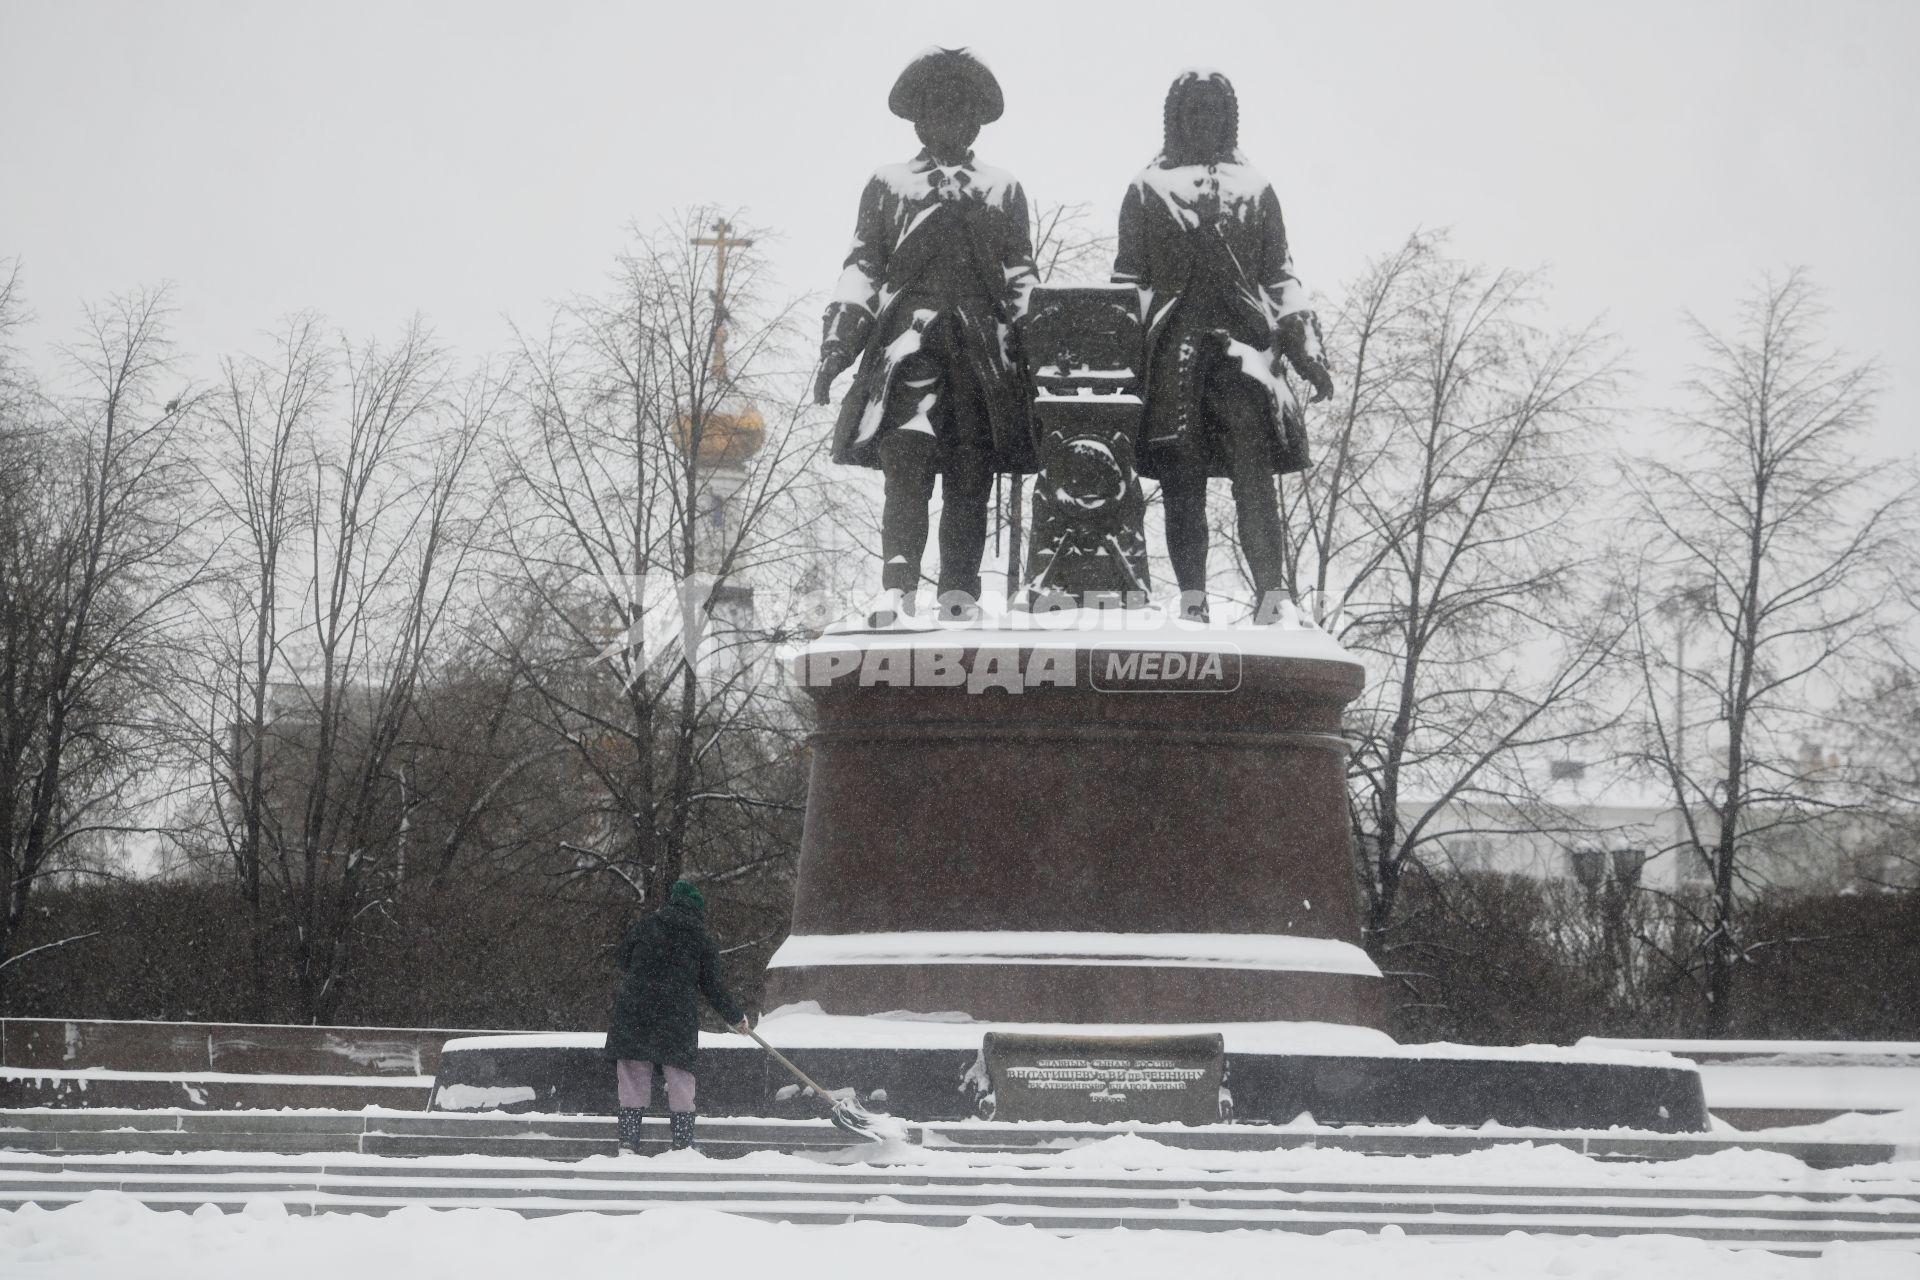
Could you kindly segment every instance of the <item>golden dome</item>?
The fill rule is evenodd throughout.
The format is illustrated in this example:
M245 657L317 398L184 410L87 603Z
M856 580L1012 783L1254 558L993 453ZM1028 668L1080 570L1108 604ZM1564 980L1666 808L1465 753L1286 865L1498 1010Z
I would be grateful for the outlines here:
M763 419L750 404L736 412L716 411L706 414L701 428L698 455L694 460L701 466L740 465L756 453L763 442L765 431ZM689 451L692 434L692 418L683 415L676 423L676 441L684 455Z

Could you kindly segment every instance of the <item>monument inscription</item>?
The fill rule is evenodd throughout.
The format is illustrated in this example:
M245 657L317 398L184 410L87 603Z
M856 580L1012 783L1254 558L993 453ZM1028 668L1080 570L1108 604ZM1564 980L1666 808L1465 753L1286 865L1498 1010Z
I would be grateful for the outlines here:
M1215 1034L1128 1037L1024 1034L992 1032L985 1035L983 1050L997 1120L1053 1120L1083 1122L1132 1121L1202 1124L1218 1122L1224 1067L1223 1036Z

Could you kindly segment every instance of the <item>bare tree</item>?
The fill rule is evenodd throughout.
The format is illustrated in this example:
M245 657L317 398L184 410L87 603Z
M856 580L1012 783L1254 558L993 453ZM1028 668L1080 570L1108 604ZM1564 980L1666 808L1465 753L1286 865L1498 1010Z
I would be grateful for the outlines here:
M575 817L561 839L565 876L611 881L634 898L656 903L680 876L737 884L763 874L774 878L765 932L778 928L797 842L803 721L782 683L771 647L803 626L794 602L833 575L815 531L833 504L816 465L826 437L804 402L786 359L791 308L768 305L764 264L747 233L700 209L638 239L607 294L566 306L541 337L523 339L518 414L501 448L501 600L492 645L532 695L545 733L565 748L583 784L570 799Z
M1683 829L1676 855L1691 860L1710 880L1694 955L1677 958L1700 977L1707 1033L1722 1034L1731 1026L1734 972L1747 951L1768 941L1742 935L1741 895L1764 878L1763 852L1794 840L1839 848L1870 800L1851 764L1835 754L1846 696L1892 664L1905 614L1896 567L1912 545L1915 487L1860 456L1858 437L1871 418L1877 374L1872 364L1849 363L1822 343L1820 299L1804 272L1763 279L1729 334L1692 322L1704 361L1687 387L1691 404L1670 421L1675 456L1649 459L1636 471L1635 527L1650 559L1637 580L1638 755L1669 789Z
M1591 329L1559 334L1537 328L1538 284L1525 274L1487 270L1445 257L1439 237L1418 234L1355 281L1327 330L1344 389L1315 431L1317 465L1284 491L1293 593L1369 666L1368 692L1351 710L1350 800L1372 948L1389 957L1406 876L1430 869L1443 838L1465 828L1495 836L1556 834L1569 821L1538 796L1540 758L1591 731L1606 718L1598 696L1621 631L1582 587L1596 560L1578 540L1591 441L1611 387L1612 363L1606 342Z
M34 396L33 380L24 365L15 338L28 317L24 294L22 267L18 260L0 260L0 431L5 433L0 440L16 437L28 428L27 408Z
M267 895L276 842L286 839L286 816L270 802L269 765L288 766L273 750L280 708L274 700L276 683L289 683L282 646L291 596L300 580L299 535L312 518L309 468L332 390L333 365L316 316L291 318L277 335L273 358L243 357L223 362L221 384L206 404L205 492L221 518L229 556L227 571L212 589L206 695L196 709L205 724L199 753L207 758L209 790L203 816L218 832L217 848L229 861L248 915L251 1018L273 1018L268 938L280 901Z
M131 294L88 309L80 338L67 352L73 389L46 393L2 351L0 418L0 966L8 963L36 884L73 866L78 852L104 837L147 828L141 802L151 798L158 694L174 656L173 632L182 598L200 573L191 548L187 480L177 438L193 397L159 390L169 373L165 291ZM21 319L16 270L0 290L0 349Z
M1920 887L1920 672L1915 669L1915 655L1909 648L1890 669L1873 674L1844 704L1846 727L1840 740L1851 778L1870 817L1871 836L1849 854L1841 869L1841 890L1860 889L1882 892L1911 892ZM1913 569L1903 568L1900 575L1911 582Z
M259 1017L278 1007L270 988L284 976L296 1019L330 1020L352 975L354 944L369 914L388 908L402 878L416 796L410 791L406 757L416 735L420 704L453 640L479 515L469 499L471 464L503 391L484 371L463 384L418 322L391 345L324 342L315 318L288 321L271 358L227 361L221 390L208 404L207 488L221 528L224 572L210 603L200 718L205 778L199 837L233 870L251 919L254 1000ZM273 974L267 939L283 932L286 973Z

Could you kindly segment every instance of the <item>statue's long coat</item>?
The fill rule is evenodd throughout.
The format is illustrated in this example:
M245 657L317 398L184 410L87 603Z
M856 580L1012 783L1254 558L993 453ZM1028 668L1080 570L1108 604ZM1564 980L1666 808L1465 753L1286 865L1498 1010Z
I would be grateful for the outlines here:
M954 315L960 324L966 358L986 401L997 470L1022 471L1033 468L1026 409L1028 394L1014 348L1011 327L1023 312L1035 274L1027 201L1020 184L1006 171L968 161L958 166L939 166L924 150L908 163L882 166L867 183L860 200L854 242L833 298L836 309L870 319L855 376L837 420L833 449L834 461L878 467L876 445L883 423L890 385L901 362L920 348L920 334L940 311Z
M1274 361L1274 334L1281 321L1308 310L1303 287L1294 273L1281 207L1270 183L1236 153L1228 163L1171 165L1162 156L1137 176L1121 202L1113 280L1140 289L1144 335L1147 412L1139 451L1142 475L1156 476L1171 450L1207 448L1210 475L1227 476L1225 458L1210 446L1200 415L1204 383L1195 374L1195 350L1208 331L1223 330L1242 374L1262 392L1275 471L1290 472L1306 467L1306 446L1297 403Z

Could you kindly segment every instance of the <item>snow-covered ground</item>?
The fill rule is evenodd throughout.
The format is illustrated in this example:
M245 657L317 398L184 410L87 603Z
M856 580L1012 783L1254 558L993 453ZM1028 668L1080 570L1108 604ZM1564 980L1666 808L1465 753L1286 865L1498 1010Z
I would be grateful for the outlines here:
M333 1280L359 1274L410 1278L619 1274L786 1278L978 1280L983 1276L1164 1280L1174 1272L1204 1276L1336 1276L1343 1280L1503 1277L1627 1280L1804 1277L1913 1280L1920 1272L1914 1241L1829 1246L1823 1257L1787 1257L1684 1238L1688 1219L1671 1219L1675 1233L1614 1238L1524 1231L1458 1238L1417 1238L1378 1220L1316 1236L1282 1231L1107 1230L1063 1235L976 1219L956 1228L873 1221L824 1227L757 1221L707 1209L663 1207L636 1213L573 1212L533 1219L499 1208L404 1208L382 1218L345 1213L290 1216L301 1195L249 1194L244 1184L228 1205L160 1213L117 1191L94 1191L63 1207L0 1211L0 1277L165 1277ZM1452 1156L1373 1156L1337 1150L1213 1151L1182 1149L1139 1135L1119 1135L1066 1149L1012 1154L903 1145L714 1160L695 1152L592 1158L574 1163L478 1156L404 1160L373 1156L190 1155L137 1158L145 1170L164 1163L189 1193L232 1181L259 1187L270 1167L323 1164L338 1179L381 1172L428 1188L487 1171L514 1170L499 1186L537 1197L546 1188L593 1183L610 1189L640 1174L683 1192L700 1192L702 1178L787 1180L851 1177L850 1196L877 1207L929 1186L924 1176L965 1177L996 1203L1097 1184L1113 1195L1128 1183L1191 1188L1181 1198L1255 1193L1269 1209L1304 1204L1308 1186L1404 1201L1404 1188L1432 1188L1536 1207L1614 1204L1615 1213L1685 1197L1741 1193L1757 1213L1912 1214L1920 1210L1920 1156L1847 1169L1815 1170L1781 1153L1733 1150L1666 1162L1603 1162L1551 1144L1516 1143ZM81 1178L124 1157L16 1156L8 1157L20 1176Z
M29 1207L0 1217L0 1273L12 1279L110 1280L273 1276L274 1280L334 1280L357 1275L437 1278L645 1275L854 1280L980 1280L982 1276L1164 1280L1168 1277L1338 1276L1341 1280L1436 1280L1449 1277L1588 1280L1759 1280L1818 1277L1845 1280L1912 1280L1920 1264L1911 1253L1841 1244L1819 1258L1788 1258L1664 1236L1611 1239L1516 1234L1490 1239L1439 1241L1406 1238L1394 1228L1305 1236L1276 1232L1107 1232L1064 1237L976 1220L954 1229L870 1222L814 1228L745 1220L710 1211L660 1209L625 1217L580 1213L531 1220L500 1210L403 1209L381 1218L339 1214L300 1219L266 1197L231 1215L207 1206L191 1214L151 1211L119 1193L101 1193L55 1212Z

